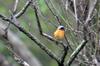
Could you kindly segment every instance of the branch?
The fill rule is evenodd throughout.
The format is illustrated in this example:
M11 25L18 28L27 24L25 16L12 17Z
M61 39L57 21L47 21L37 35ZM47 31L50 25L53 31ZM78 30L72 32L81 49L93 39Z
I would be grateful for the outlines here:
M91 20L91 16L95 8L95 6L97 2L97 0L93 1L90 1L89 5L90 3L89 8L88 15L86 20L84 24L86 24Z
M78 22L77 11L77 7L76 9L77 4L76 6L76 0L73 0L74 9L75 15L76 23Z
M8 50L12 53L15 61L19 64L23 66L30 66L27 62L22 59L16 52L13 51L15 50L11 50L13 49L7 46Z
M43 35L42 27L41 26L40 21L38 16L38 12L36 6L33 6L35 13L36 18L39 29L40 34Z
M23 33L29 38L33 41L44 51L53 59L57 61L59 64L60 59L59 61L59 57L58 59L55 54L50 51L52 50L50 50L43 44L34 36L29 32L28 32L20 26L17 25L12 21L4 16L0 14L0 18L5 21L7 21L11 23L13 25L18 29L20 30L18 31L21 31Z
M85 46L88 41L87 40L83 40L81 43L71 55L68 61L67 60L67 65L70 66L79 53Z
M73 49L69 43L67 38L65 34L65 39L69 48L73 51Z
M69 4L69 6L71 6L66 9L66 11L68 11L76 19L77 16L73 12L74 11L73 4L72 0L69 0L68 4ZM77 18L77 21L82 25L82 23L80 19ZM75 3L76 3L76 2ZM67 3L66 4L67 4ZM71 7L71 8L70 8ZM77 13L77 12L76 12Z
M15 2L13 11L14 15L16 13L19 0L15 0Z
M68 52L68 48L69 50L68 46L65 50L64 48L64 53L62 57L61 56L61 61L59 66L64 66L64 62L67 54Z
M61 24L61 22L59 18L53 11L48 4L47 0L44 0L47 6L51 12L57 20L59 24L60 26Z
M30 5L32 1L33 0L28 0L30 1L27 1L25 5L22 9L23 10L20 10L17 14L13 15L17 18L19 18L21 16L25 13L27 9Z

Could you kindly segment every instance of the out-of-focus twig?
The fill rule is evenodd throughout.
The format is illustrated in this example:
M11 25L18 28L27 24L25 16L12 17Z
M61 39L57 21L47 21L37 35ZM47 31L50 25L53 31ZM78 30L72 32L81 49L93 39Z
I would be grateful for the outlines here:
M97 2L97 0L93 0L95 1L90 1L89 9L87 18L84 24L88 24L86 23L90 22L91 18L91 16L95 8L95 6Z
M30 66L27 62L22 59L17 53L12 50L13 49L7 46L8 50L13 54L15 61L19 64L23 66Z
M67 4L70 5L71 8L68 7L68 8L65 10L68 11L76 19L76 15L74 14L74 12L73 12L74 8L73 8L74 6L73 6L73 1L71 0L68 1L68 3L65 4ZM77 20L82 25L82 23L81 20L77 17ZM76 3L76 2L75 3ZM76 4L75 5L76 5ZM76 13L77 14L77 13Z
M5 30L6 26L1 22L0 23L0 40L4 41L4 42L6 46L6 47L10 47L12 51L13 50L15 53L13 54L17 54L19 58L20 55L20 59L21 58L25 61L31 66L35 65L38 66L43 66L41 64L33 55L28 49L25 44L21 41L19 37L15 36L17 35L15 34L11 31L10 30L9 28L7 34L4 33L6 33Z
M77 6L76 8L77 4L76 6L76 0L73 0L74 8L75 15L76 23L78 22L77 11Z
M44 0L47 6L51 12L57 20L59 24L60 26L61 24L61 22L59 18L50 7L48 1L46 0Z
M13 66L6 60L5 56L0 53L0 66Z

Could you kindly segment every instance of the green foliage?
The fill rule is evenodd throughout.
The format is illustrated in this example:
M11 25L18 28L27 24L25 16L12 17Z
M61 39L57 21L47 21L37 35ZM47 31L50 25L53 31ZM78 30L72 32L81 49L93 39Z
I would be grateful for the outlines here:
M0 7L0 13L4 13L2 14L6 13L6 8L5 8L1 6Z
M39 6L42 12L45 13L47 12L47 7L44 1L45 0L40 0L38 1L39 5Z

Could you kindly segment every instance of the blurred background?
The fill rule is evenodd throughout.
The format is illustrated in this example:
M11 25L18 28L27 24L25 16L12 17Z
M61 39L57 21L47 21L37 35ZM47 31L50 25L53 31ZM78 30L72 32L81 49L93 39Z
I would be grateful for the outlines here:
M43 32L53 37L53 33L59 25L59 23L64 26L66 30L65 34L67 37L69 43L72 47L74 50L80 44L83 39L83 33L81 33L82 30L80 29L83 27L79 27L80 32L74 31L77 29L77 24L75 16L73 16L73 9L71 9L70 5L67 5L67 0L36 0L35 3L36 4L38 9L39 17ZM17 19L18 21L19 22L15 24L17 24L24 28L27 31L34 35L39 41L45 45L57 55L57 57L61 56L63 48L61 47L63 46L58 46L53 42L49 40L41 35L40 35L35 14L34 10L31 5L21 17ZM10 25L9 30L17 37L28 50L30 52L31 52L33 57L35 57L36 61L40 63L40 66L58 66L57 62L51 58L42 50L31 40L24 34L17 29L16 27L11 24ZM21 66L14 60L13 55L9 49L8 51L8 45L3 38L0 37L0 54L3 54L8 61L14 66ZM2 14L8 17L11 16L12 13L14 8L15 0L0 0L0 14ZM19 0L17 8L16 13L20 11L24 6L28 0ZM97 30L95 30L99 27L96 27L95 23L96 19L95 17L92 21L91 26L92 26L91 29L94 33L93 34L93 36L96 36L94 34ZM92 53L94 56L95 49L90 49L93 48L89 45L91 44L91 40L88 44L88 46L91 47L91 48L88 48L91 54L89 54L89 57ZM72 52L70 49L68 54L65 60L67 61ZM8 24L8 22L6 22L0 19L0 22L5 24L3 25L7 26ZM48 4L51 9L52 9L53 13L52 13L48 7ZM81 16L79 17L83 25L83 23L81 17L83 16ZM68 8L69 6L70 10L67 10L67 6ZM62 41L65 43L66 43L66 40ZM59 18L58 20L56 17L56 15ZM96 41L95 38L93 37L94 39L92 40ZM81 65L85 66L87 65L83 64ZM98 9L100 10L99 7ZM82 15L81 12L80 14ZM10 38L12 38L11 36ZM82 55L81 53L80 55ZM33 66L35 66L34 64ZM16 49L15 50L16 52Z

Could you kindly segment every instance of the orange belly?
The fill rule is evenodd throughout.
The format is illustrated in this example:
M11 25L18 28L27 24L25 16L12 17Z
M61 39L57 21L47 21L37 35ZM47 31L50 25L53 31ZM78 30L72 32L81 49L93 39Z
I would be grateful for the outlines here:
M54 33L55 40L56 39L63 39L64 37L64 30L56 30Z

